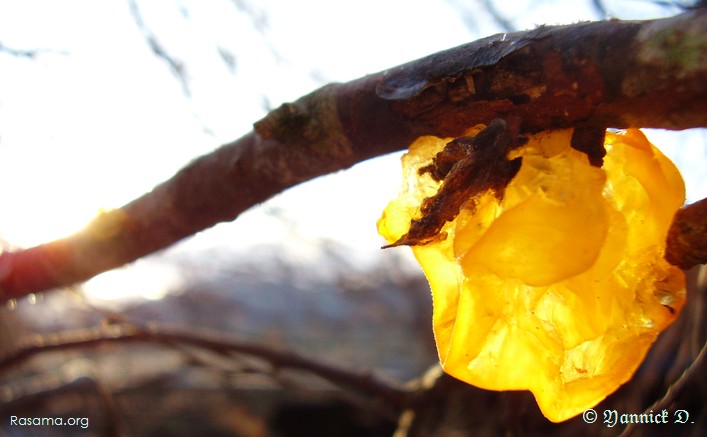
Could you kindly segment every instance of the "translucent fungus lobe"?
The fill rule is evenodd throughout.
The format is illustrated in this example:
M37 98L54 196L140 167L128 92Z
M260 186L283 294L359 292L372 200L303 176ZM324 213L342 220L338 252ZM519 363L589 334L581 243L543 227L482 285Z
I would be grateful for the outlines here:
M510 152L509 160L520 156L523 162L501 197L490 191L476 193L463 204L455 218L442 226L439 237L412 247L431 285L434 307L434 329L440 361L446 372L473 385L492 390L531 390L545 416L554 422L566 420L594 406L630 379L659 333L675 319L684 302L684 273L663 260L666 234L673 215L684 201L684 185L677 169L636 129L619 134L607 133L605 143L607 154L602 167L591 166L585 154L570 147L571 130L542 133L530 138L526 144ZM419 220L424 199L434 195L443 183L418 170L429 165L450 140L424 136L416 141L402 160L405 178L400 196L389 204L378 224L380 233L392 244L408 233L412 220Z

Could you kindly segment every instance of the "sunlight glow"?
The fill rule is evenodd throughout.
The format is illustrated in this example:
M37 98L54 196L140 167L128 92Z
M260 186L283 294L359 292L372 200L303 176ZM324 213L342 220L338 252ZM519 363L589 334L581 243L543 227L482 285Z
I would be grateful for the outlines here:
M138 261L128 266L101 274L86 282L83 286L83 293L89 302L97 304L114 304L118 303L127 304L141 299L152 300L160 300L172 291L178 289L181 284L181 277L177 269L171 265L153 260L151 261Z

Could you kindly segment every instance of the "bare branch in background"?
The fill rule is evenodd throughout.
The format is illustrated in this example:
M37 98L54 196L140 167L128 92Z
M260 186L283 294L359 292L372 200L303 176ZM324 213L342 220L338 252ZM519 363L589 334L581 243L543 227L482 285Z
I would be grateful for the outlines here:
M136 0L127 0L129 5L131 15L153 53L157 57L166 63L175 77L181 84L183 92L186 96L190 96L191 92L186 75L186 69L183 62L174 57L159 41L156 36L145 23Z
M29 50L15 49L8 47L1 43L0 44L0 52L4 52L13 56L33 59L41 52L37 49Z
M665 8L678 8L681 10L688 10L705 6L707 3L705 0L686 0L682 1L676 0L643 0L649 3L657 4Z
M264 43L273 57L278 62L283 62L286 60L271 43L266 33L268 29L268 23L267 14L263 11L252 5L249 1L243 0L232 0L233 3L237 10L249 17L250 17L253 27L257 32L261 34Z
M604 4L602 0L592 0L591 3L595 10L597 15L601 19L606 19L610 18L610 15Z
M489 37L343 84L329 84L292 103L286 103L255 124L253 132L190 163L169 180L121 208L104 213L75 235L25 250L0 254L0 301L22 297L30 293L73 284L162 249L186 237L221 222L234 220L243 211L294 185L380 155L406 148L419 136L459 137L468 127L491 122L494 118L521 119L520 133L580 126L598 128L652 127L676 130L707 126L707 65L703 55L707 50L707 10L696 10L672 18L641 22L608 21L539 28L535 30Z
M237 64L236 60L236 56L228 49L221 46L217 46L217 50L222 60L231 74L235 73Z
M0 358L0 371L5 371L37 355L58 351L65 351L73 349L88 349L102 344L119 343L154 343L177 348L187 346L209 351L219 356L227 357L233 354L240 354L262 359L270 364L274 373L281 369L290 369L308 372L341 387L383 400L390 406L401 409L405 400L406 390L391 383L382 381L370 373L352 371L324 363L320 360L299 355L293 352L280 351L257 344L237 340L231 337L203 329L191 328L187 329L154 325L142 327L126 324L115 324L93 329L86 329L57 333L40 337L33 337L10 354Z
M268 26L266 14L256 8L249 2L242 0L232 0L233 3L238 10L250 17L254 28L262 34L264 34Z
M484 0L483 5L484 7L494 19L496 22L504 31L511 32L517 31L518 29L513 23L513 22L503 15L496 7L495 1L491 0Z
M479 16L487 17L479 14L479 2L481 6L488 14L502 31L511 32L517 30L516 26L512 22L512 20L508 19L502 15L495 6L495 2L491 0L485 0L478 2L466 2L462 0L447 0L458 12L467 28L474 34L478 33L479 21L484 19Z
M18 49L9 47L0 42L0 53L4 53L8 54L12 56L24 58L34 59L40 55L45 54L55 54L66 55L69 53L67 51L59 50L59 51L51 49Z

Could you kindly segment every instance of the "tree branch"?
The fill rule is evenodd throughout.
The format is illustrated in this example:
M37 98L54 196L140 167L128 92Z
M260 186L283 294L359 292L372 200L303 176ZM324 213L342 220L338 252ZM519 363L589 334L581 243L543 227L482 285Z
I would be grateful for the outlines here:
M700 264L707 263L707 198L681 208L675 215L668 234L666 248L665 259L672 264L686 270Z
M154 55L159 59L163 60L168 66L171 72L180 83L182 87L183 93L187 96L191 96L191 91L188 83L184 65L181 61L176 58L161 44L156 36L145 23L136 0L128 0L128 4L131 15L134 21Z
M266 361L275 368L284 368L307 371L337 385L379 398L395 408L401 409L406 401L407 391L377 378L372 374L351 371L289 352L279 351L257 344L242 342L226 336L202 329L191 328L187 330L178 328L161 326L151 326L143 328L125 324L118 324L102 328L77 330L38 337L34 337L30 343L21 346L11 353L0 358L0 370L15 366L38 354L73 349L91 348L101 344L146 342L170 345L183 345L195 347L222 355L237 353L259 358Z
M284 104L256 124L253 132L193 162L151 192L114 211L103 214L75 235L25 250L0 254L0 301L79 282L159 250L179 240L218 223L235 219L243 211L290 187L323 174L350 167L357 162L405 148L421 135L459 136L466 128L498 118L519 118L521 133L566 127L646 127L678 129L707 126L707 11L697 10L668 19L640 22L609 21L540 28L530 31L489 37L347 83L327 85L292 103Z
M31 59L36 59L40 55L46 53L51 53L55 54L66 55L67 51L48 49L40 49L42 48L28 50L24 49L18 49L6 46L0 41L0 53L6 53L12 56Z

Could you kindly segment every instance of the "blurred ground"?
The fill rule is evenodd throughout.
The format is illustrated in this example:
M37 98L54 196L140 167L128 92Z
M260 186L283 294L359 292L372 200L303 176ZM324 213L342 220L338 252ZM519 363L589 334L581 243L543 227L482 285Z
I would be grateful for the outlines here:
M117 313L93 307L76 292L60 291L17 303L14 310L4 309L0 314L3 325L3 351L8 355L15 345L36 339L36 335L51 336L114 324L159 325L210 330L280 351L290 352L353 372L372 372L378 377L398 383L413 379L437 361L431 330L431 306L427 282L418 274L412 274L394 263L359 272L347 264L342 255L333 248L327 250L326 263L303 268L272 256L220 263L202 253L198 258L171 259L186 273L184 286L160 300L139 300ZM124 435L139 436L168 435L236 435L240 436L291 435L392 435L396 418L382 414L364 397L349 393L307 372L273 369L269 364L245 355L222 357L195 348L128 342L121 344L98 345L77 350L58 350L39 354L15 366L0 368L0 418L15 415L26 417L90 417L90 428L8 427L7 420L0 422L1 435ZM337 433L328 432L335 423Z

